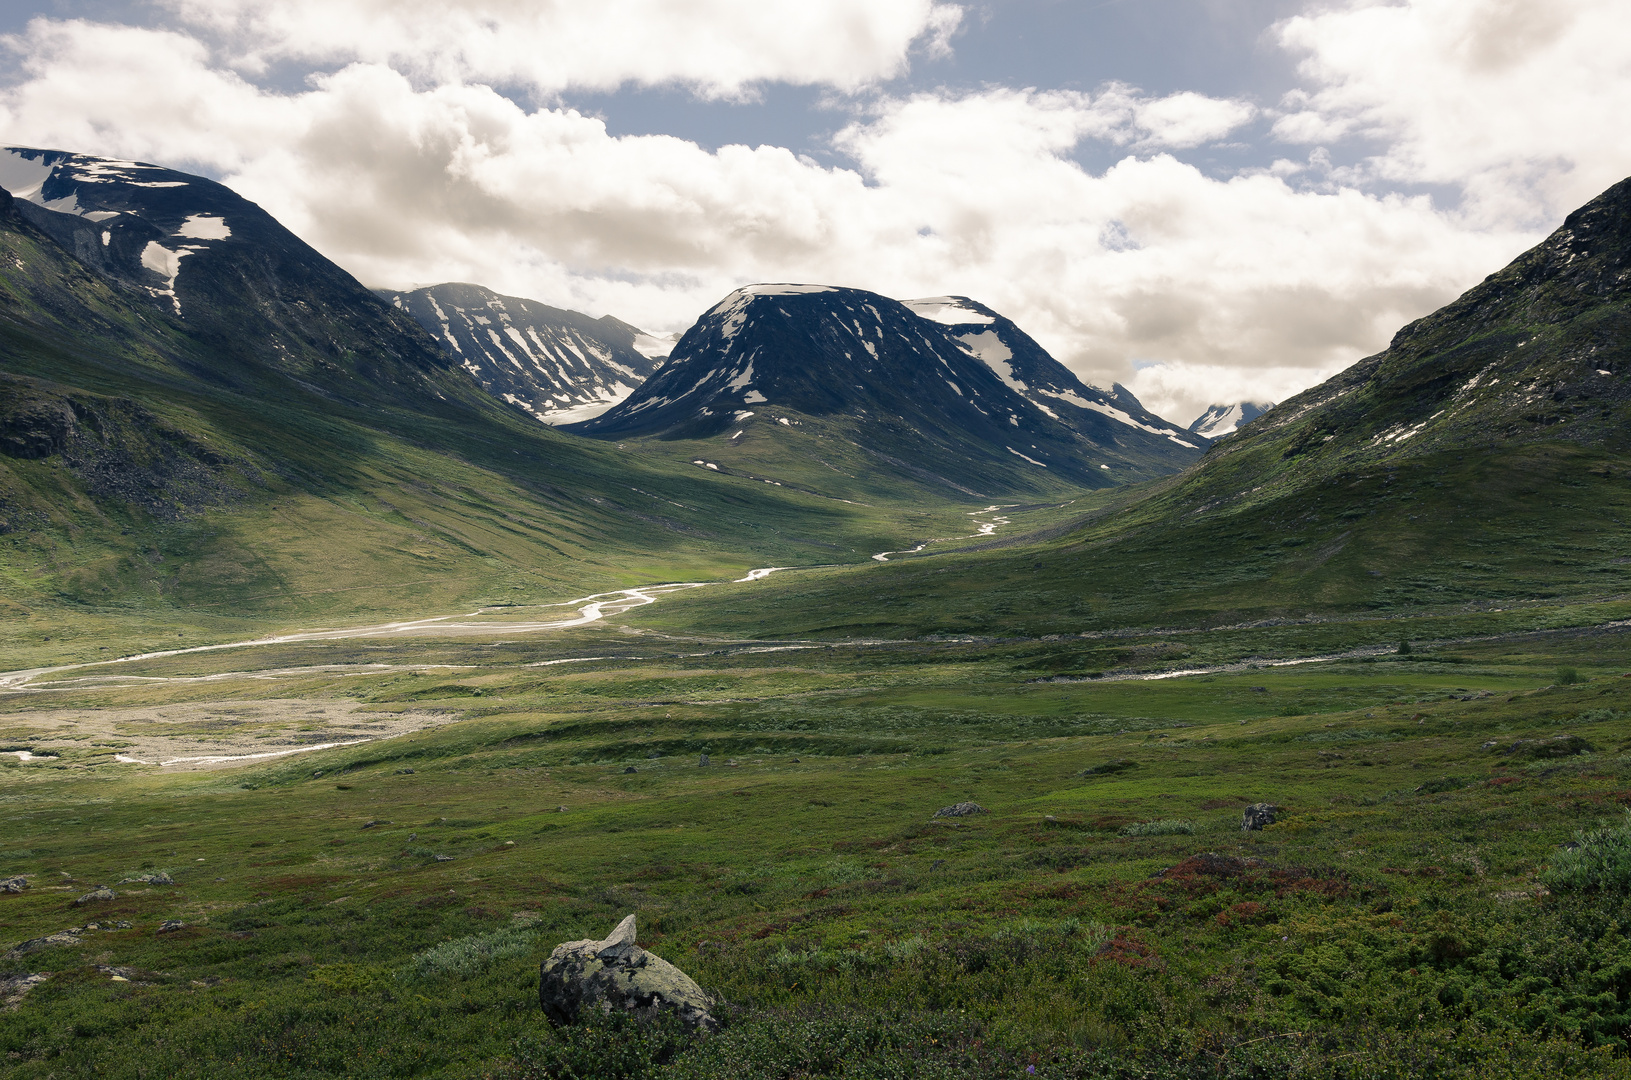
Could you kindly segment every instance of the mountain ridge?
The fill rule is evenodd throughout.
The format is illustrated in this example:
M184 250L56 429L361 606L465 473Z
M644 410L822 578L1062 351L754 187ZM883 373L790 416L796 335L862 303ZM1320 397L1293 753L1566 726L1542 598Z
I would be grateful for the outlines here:
M940 298L928 302L940 316L932 319L898 301L862 290L806 284L763 284L737 289L705 313L681 338L667 364L625 401L597 418L565 429L597 438L643 437L668 442L733 441L750 433L749 423L793 429L813 422L844 425L842 437L888 464L929 472L970 494L1020 490L1054 476L1093 488L1166 474L1199 456L1201 444L1147 411L1123 390L1118 397L1085 385L1008 320L971 301Z

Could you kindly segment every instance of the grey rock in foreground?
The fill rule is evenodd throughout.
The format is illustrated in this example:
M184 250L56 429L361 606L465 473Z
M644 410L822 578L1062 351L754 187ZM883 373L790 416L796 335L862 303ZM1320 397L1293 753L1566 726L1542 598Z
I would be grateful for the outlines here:
M1280 806L1269 803L1259 803L1248 806L1243 813L1242 831L1257 831L1275 822Z
M22 892L30 886L25 875L0 880L0 892L16 894Z
M16 1009L29 991L52 976L51 971L19 974L10 976L0 976L0 1006L7 1011Z
M605 1013L624 1012L648 1020L670 1012L690 1029L711 1032L719 1027L709 1010L715 1002L687 974L637 945L635 916L631 914L606 939L573 941L558 945L541 967L539 995L542 1008L551 1022L561 1026L577 1022L589 1008Z
M989 812L976 802L968 801L941 808L935 812L934 817L962 817Z
M73 902L80 906L96 901L102 901L115 899L117 895L113 890L104 885L92 891L83 895Z

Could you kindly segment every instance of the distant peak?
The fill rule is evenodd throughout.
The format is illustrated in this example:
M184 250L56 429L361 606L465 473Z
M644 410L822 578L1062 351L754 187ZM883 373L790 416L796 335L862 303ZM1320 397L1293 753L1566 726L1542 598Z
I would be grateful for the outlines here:
M1210 438L1215 439L1234 432L1241 426L1250 422L1273 407L1273 402L1240 402L1232 404L1212 404L1187 427L1190 432Z

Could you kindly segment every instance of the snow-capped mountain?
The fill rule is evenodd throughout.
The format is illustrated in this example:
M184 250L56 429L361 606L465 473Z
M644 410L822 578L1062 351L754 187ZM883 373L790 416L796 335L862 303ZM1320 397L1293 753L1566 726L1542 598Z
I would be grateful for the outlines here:
M504 296L475 284L449 283L402 292L381 292L396 307L412 315L484 389L550 425L579 422L598 416L629 396L665 360L675 341L649 334L609 316L600 319L522 298Z
M24 218L73 252L80 260L105 275L121 278L181 313L181 303L175 288L183 262L232 237L233 231L214 198L200 204L194 179L157 166L57 152L13 147L0 151L0 185L13 195Z
M0 148L0 186L11 193L17 213L108 284L145 303L198 345L198 375L218 384L247 386L265 381L268 369L312 392L347 402L396 402L413 409L442 409L467 393L452 376L452 364L413 320L397 311L289 231L258 206L212 180L150 164L23 147Z
M1231 433L1274 407L1273 402L1240 402L1230 405L1213 404L1187 427L1190 432L1212 440Z
M1204 446L1180 428L1148 413L1125 390L1117 394L1086 386L1007 319L963 297L903 303L866 291L817 285L762 284L735 290L683 334L668 363L622 404L569 430L598 437L656 436L663 439L739 438L753 423L793 428L800 417L847 423L843 438L897 468L926 471L969 489L995 490L1011 478L1042 475L1099 485L1171 473L1199 457Z

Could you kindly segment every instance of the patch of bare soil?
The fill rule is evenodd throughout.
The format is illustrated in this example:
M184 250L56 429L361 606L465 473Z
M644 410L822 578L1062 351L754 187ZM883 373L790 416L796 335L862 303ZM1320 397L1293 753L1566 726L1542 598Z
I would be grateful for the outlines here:
M150 765L168 771L234 768L332 746L389 738L459 720L460 713L422 710L387 713L361 710L361 703L321 700L275 699L256 701L201 702L137 707L75 708L24 712L7 717L5 736L10 743L30 745L30 767L52 764L85 765L118 763L137 768Z

